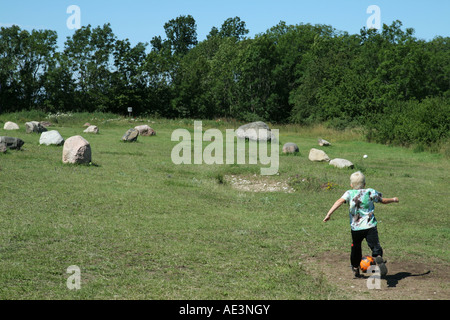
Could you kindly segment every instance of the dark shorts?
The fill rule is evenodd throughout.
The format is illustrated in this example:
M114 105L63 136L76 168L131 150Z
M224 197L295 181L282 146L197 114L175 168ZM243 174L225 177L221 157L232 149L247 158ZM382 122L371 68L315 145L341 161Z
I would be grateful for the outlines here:
M373 257L379 256L383 256L383 251L381 246L379 242L377 227L374 227L369 229L356 231L351 231L352 237L351 258L351 263L353 267L358 267L362 258L362 241L365 239L368 245L372 252Z

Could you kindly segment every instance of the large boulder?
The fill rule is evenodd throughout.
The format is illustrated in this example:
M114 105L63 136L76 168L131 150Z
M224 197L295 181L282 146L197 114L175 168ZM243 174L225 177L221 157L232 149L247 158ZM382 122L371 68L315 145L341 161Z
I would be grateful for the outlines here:
M45 145L55 145L59 146L63 144L64 143L64 139L63 138L58 131L54 130L52 130L50 131L44 132L41 134L39 143Z
M323 151L318 149L312 148L310 151L309 156L310 157L308 157L310 161L315 161L319 162L324 161L330 161L330 159L327 154Z
M63 163L82 164L91 162L91 148L89 142L82 137L78 135L79 136L74 136L67 139L64 144L63 150L63 154L62 159Z
M91 133L98 134L99 132L99 131L98 127L94 125L90 125L90 126L82 132L87 133Z
M146 125L139 125L141 126L136 126L135 129L139 131L139 135L142 136L152 136L156 135L156 133L150 126Z
M131 128L123 135L122 140L122 141L127 142L136 142L139 135L139 131L137 129Z
M354 164L348 160L339 158L337 158L330 161L329 164L334 166L338 168L354 168Z
M0 142L1 144L5 144L8 149L15 149L20 150L22 146L23 146L25 142L22 140L18 138L13 137L1 136L0 137Z
M16 123L8 121L4 124L4 128L2 129L7 130L18 130L19 128L19 127Z
M36 121L30 121L32 122L28 122L24 125L26 125L26 133L39 133L46 132L47 130L40 122Z
M285 144L284 143L283 150L282 148L283 153L295 153L299 152L299 148L298 148L297 144L289 142Z
M247 139L257 141L269 141L275 138L272 133L268 125L263 122L259 121L257 122L253 122L239 127L236 131L236 136L241 139Z

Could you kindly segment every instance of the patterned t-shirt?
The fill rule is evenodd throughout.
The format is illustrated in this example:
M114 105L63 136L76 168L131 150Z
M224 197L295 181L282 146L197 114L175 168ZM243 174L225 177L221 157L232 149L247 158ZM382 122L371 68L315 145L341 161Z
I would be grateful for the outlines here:
M340 198L344 199L349 205L349 215L351 228L353 231L364 230L372 228L377 225L377 221L374 214L374 203L382 202L382 194L373 189L369 188L370 189L349 190Z

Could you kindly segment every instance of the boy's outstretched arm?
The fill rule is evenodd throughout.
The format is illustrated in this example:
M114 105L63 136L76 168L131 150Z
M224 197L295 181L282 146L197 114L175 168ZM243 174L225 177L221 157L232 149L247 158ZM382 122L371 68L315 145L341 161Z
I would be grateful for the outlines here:
M396 197L392 198L383 198L381 202L382 204L397 203L399 202L399 199Z
M339 199L338 199L329 211L323 221L324 222L325 222L329 221L331 216L341 205L345 203L345 200L341 198Z

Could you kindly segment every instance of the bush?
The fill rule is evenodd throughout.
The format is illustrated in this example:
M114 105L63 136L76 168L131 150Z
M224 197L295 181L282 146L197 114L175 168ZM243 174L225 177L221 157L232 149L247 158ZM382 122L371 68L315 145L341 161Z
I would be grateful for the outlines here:
M397 102L392 104L389 108L385 108L384 113L376 116L366 124L367 136L368 140L373 140L379 143L384 143L404 146L419 145L425 146L435 144L449 137L450 115L450 99L438 97L436 98L428 98L420 102L415 100L404 102Z
M1 117L2 121L7 122L5 121L10 121L18 123L24 123L30 121L41 121L46 120L46 113L42 111L38 110L24 110L18 112L1 114Z

